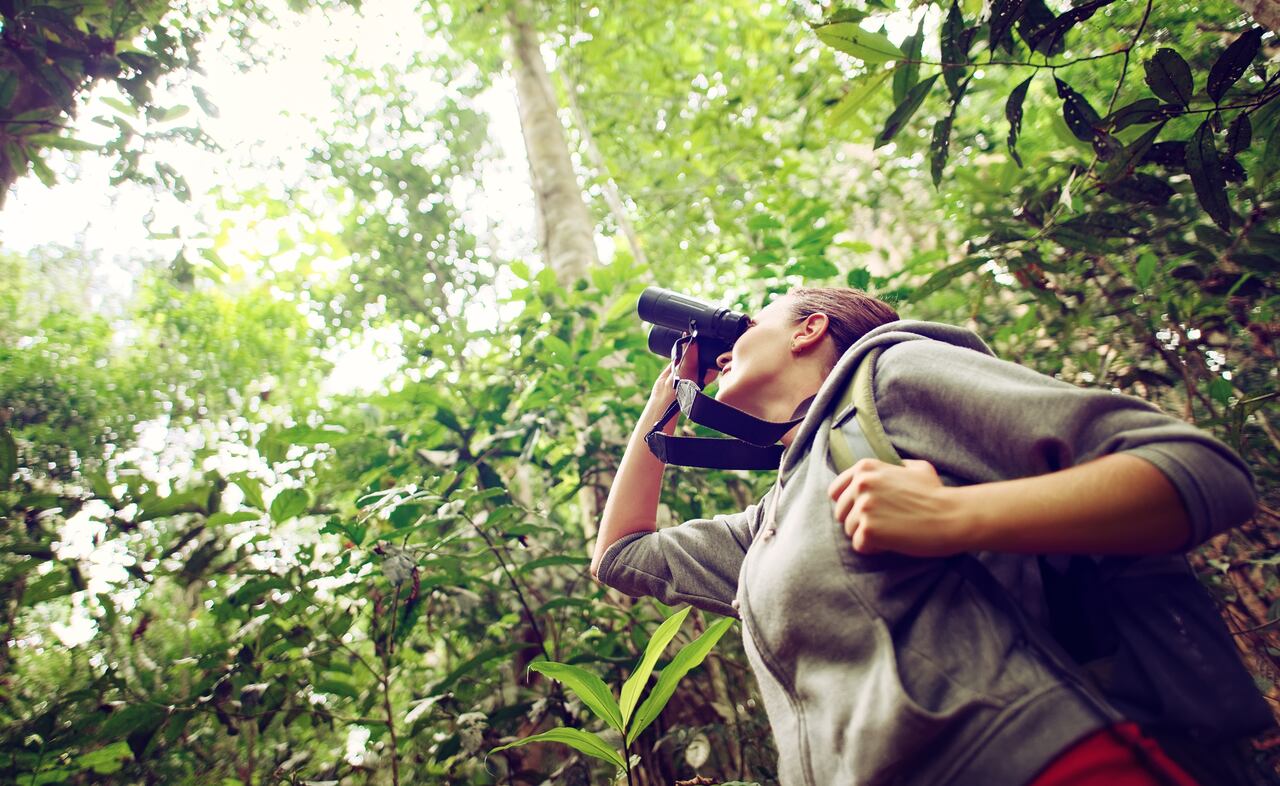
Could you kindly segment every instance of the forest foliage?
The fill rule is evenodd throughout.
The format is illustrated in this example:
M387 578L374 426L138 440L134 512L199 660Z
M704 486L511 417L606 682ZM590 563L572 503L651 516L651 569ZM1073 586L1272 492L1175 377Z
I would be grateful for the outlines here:
M1280 41L1233 4L1031 0L764 4L419 4L433 46L395 68L369 65L358 51L332 56L332 93L347 109L292 182L220 183L208 227L173 259L142 261L128 300L98 304L100 258L70 242L20 254L0 247L0 694L0 777L15 783L598 783L624 772L637 783L774 781L769 730L734 630L677 686L682 647L720 636L730 623L617 596L590 580L587 554L612 471L663 361L649 353L633 307L642 287L655 283L751 310L796 284L855 285L894 303L904 316L971 326L1002 356L1073 383L1136 395L1213 432L1248 460L1261 498L1258 519L1192 555L1273 706L1280 702L1279 638L1280 342ZM207 143L199 124L215 101L193 90L194 110L157 104L152 88L181 83L215 28L254 58L254 30L282 14L316 14L339 3L276 5L238 0L128 3L0 0L0 188L54 183L58 163L96 154L117 162L116 178L190 198L182 172L149 152L156 134ZM479 96L509 86L502 40L520 18L538 31L593 230L616 250L576 281L562 281L545 257L506 258L466 215L457 195L481 188L495 150ZM669 471L663 523L743 508L769 486L765 473ZM372 335L393 336L396 367L385 380L333 387L334 361ZM113 84L128 98L104 118L115 141L87 146L74 130L91 94ZM511 745L536 734L582 739L604 740L606 763L559 745ZM675 691L661 715L636 706L644 688ZM245 251L236 232L274 232L272 251ZM588 673L620 700L617 718ZM636 737L622 708L645 715Z

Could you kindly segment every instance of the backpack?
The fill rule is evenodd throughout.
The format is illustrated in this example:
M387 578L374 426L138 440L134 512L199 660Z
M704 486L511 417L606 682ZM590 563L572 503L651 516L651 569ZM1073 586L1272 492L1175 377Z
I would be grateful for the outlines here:
M1032 622L1019 602L971 555L959 555L965 564L959 566L991 600L1009 609L1022 623L1033 643L1050 638L1051 658L1064 655L1089 690L1162 743L1162 747L1202 783L1258 784L1270 782L1249 759L1241 740L1274 727L1274 717L1247 670L1214 603L1182 555L1143 557L1041 556L1037 557L1050 624L1047 638L1042 625ZM876 348L863 359L823 427L828 431L829 455L837 474L865 456L900 466L901 462L877 415L872 386L875 361L882 350ZM848 421L857 428L841 428Z

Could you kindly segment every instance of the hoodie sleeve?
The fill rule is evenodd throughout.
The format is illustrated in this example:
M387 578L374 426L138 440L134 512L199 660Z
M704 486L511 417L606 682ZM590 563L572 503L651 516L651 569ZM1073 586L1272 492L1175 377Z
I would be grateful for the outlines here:
M1103 390L1080 388L976 351L936 341L910 341L894 345L882 353L875 368L874 389L877 410L889 439L904 457L928 460L945 476L963 483L990 482L1053 472L1112 453L1125 452L1143 458L1162 471L1178 491L1192 523L1191 547L1250 518L1256 505L1251 475L1240 457L1215 438L1137 398Z
M687 603L704 610L724 616L739 617L732 605L737 593L738 577L743 559L758 527L763 502L738 513L693 520L649 533L636 533L620 539L607 549L598 568L598 578L604 584L632 596L652 596L667 604Z

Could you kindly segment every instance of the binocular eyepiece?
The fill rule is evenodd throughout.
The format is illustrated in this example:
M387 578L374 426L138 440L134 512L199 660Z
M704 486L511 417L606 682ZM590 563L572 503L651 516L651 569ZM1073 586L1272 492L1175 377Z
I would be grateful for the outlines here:
M739 336L748 328L750 321L748 315L698 300L663 288L647 287L640 297L636 308L641 319L653 324L648 337L648 348L653 352L669 359L675 342L685 333L695 335L699 351L699 364L705 369L713 368L717 357L730 349Z

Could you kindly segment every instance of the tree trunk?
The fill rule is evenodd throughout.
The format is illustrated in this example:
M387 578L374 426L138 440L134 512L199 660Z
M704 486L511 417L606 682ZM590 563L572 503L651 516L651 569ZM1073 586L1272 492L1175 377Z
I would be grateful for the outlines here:
M585 277L592 266L598 262L594 240L594 224L583 200L581 187L574 172L566 136L558 115L555 93L539 48L537 35L531 24L528 0L513 0L509 11L511 60L516 82L520 121L528 158L535 199L540 252L562 286L570 286Z
M576 82L561 68L557 73L561 78L564 91L574 123L582 138L583 148L590 163L599 177L603 196L615 221L628 243L634 260L642 266L647 266L648 262L618 188L611 176L606 162L595 142L586 117L576 99Z
M1235 0L1236 4L1253 18L1258 24L1268 28L1274 32L1280 32L1280 0Z

